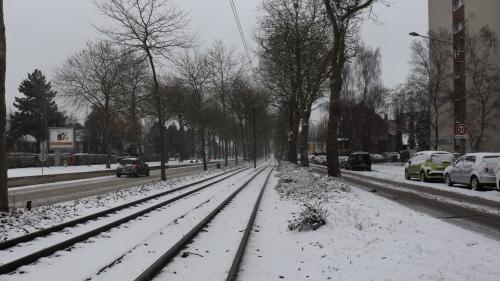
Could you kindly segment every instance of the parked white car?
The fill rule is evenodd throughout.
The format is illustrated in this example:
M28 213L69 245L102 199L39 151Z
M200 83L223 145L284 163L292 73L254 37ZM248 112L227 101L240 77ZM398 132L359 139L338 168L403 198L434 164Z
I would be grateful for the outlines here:
M469 186L473 190L483 187L496 187L497 182L495 172L496 168L500 161L500 153L469 153L459 158L451 165L446 168L444 172L445 181L449 186L453 186L455 184L464 184Z

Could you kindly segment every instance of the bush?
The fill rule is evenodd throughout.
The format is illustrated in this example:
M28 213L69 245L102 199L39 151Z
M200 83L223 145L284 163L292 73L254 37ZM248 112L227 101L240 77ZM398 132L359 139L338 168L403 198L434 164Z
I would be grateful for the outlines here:
M316 230L322 226L326 224L326 219L328 215L328 211L319 203L315 204L306 203L298 218L295 219L289 222L288 228L292 231L294 230L303 231Z

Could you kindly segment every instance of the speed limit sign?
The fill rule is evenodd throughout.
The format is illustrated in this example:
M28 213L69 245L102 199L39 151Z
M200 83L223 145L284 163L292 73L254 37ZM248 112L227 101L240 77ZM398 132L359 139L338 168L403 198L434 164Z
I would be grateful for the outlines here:
M461 123L457 123L455 127L455 138L458 139L464 139L467 137L468 129L466 125L467 124Z

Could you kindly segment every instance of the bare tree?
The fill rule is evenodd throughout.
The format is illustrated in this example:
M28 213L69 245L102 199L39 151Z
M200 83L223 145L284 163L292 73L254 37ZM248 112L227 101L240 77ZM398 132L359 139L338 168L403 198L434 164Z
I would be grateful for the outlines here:
M192 101L197 109L197 115L194 119L199 126L201 141L201 146L200 151L203 161L204 170L207 170L207 159L205 151L206 140L205 136L206 132L206 122L204 114L205 112L205 103L207 99L207 93L210 76L208 65L208 60L207 55L196 50L191 51L193 52L186 51L185 55L176 61L176 63L178 70L179 79L183 81L194 97Z
M430 124L433 131L434 142L434 149L437 150L439 141L439 124L443 106L449 101L448 97L451 92L451 86L448 82L453 75L453 71L451 63L453 54L451 46L435 40L415 41L411 44L412 55L412 70L408 81L415 92L423 94L418 102L425 104L429 104L431 109L431 117ZM442 30L438 34L431 33L428 35L432 38L438 38L445 41L451 41L450 35L446 31Z
M261 32L258 37L261 47L261 67L266 85L271 91L274 101L274 105L288 115L289 136L288 143L288 161L297 162L297 143L300 144L301 165L308 166L308 135L309 120L313 105L322 93L322 87L330 71L328 59L331 42L331 34L329 24L320 0L312 0L290 1L280 0L282 1L265 1L263 7L265 15L260 21Z
M381 82L381 54L378 48L374 50L364 44L360 44L356 51L356 55L353 66L355 80L356 96L356 103L352 106L360 106L367 110L362 110L358 119L360 122L359 126L353 126L353 128L360 128L360 130L355 130L353 137L356 149L360 149L366 151L371 151L371 145L374 134L374 128L369 120L372 113L376 113L385 102L385 97L386 91ZM351 112L353 107L348 108Z
M6 160L6 116L5 93L5 86L6 64L6 44L5 29L3 7L3 0L0 0L0 211L8 211L9 206L8 203L7 171Z
M332 27L333 42L331 50L331 65L330 90L329 113L329 121L328 130L329 134L327 146L328 175L337 177L341 176L338 160L339 152L338 154L337 131L340 109L339 104L340 94L342 90L342 73L347 59L347 55L349 51L351 36L357 33L357 24L360 16L364 10L369 8L378 0L323 0L326 11Z
M117 28L112 28L98 27L98 30L111 38L114 42L127 48L131 51L139 53L142 56L149 62L151 69L153 84L153 95L156 100L157 117L160 124L164 124L166 120L162 113L163 104L159 91L158 66L159 62L159 58L171 59L172 51L178 48L186 48L191 46L193 40L185 31L188 25L189 21L186 14L178 9L168 0L106 0L96 4L100 11L106 16L111 19L117 24ZM165 163L165 150L164 146L165 132L164 126L160 125L160 142L161 180L166 180Z
M222 124L220 124L222 129L222 137L224 141L224 152L225 166L228 166L228 158L229 152L228 141L228 128L226 127L227 119L227 110L230 81L237 70L237 62L235 58L234 50L226 48L221 40L216 40L208 53L208 59L211 75L211 82L213 90L219 97L222 108Z
M148 71L149 66L141 59L130 53L124 55L126 65L122 74L121 90L117 95L115 99L117 110L128 122L133 132L133 139L137 148L138 154L143 158L142 137L142 129L141 120L150 114L146 107L149 105L148 102L150 98L150 74Z
M87 43L87 47L83 50L67 59L63 66L56 70L56 83L63 93L63 97L67 99L68 103L77 106L88 104L101 112L104 116L105 122L104 135L107 157L106 168L110 169L111 155L111 144L110 131L112 118L117 109L114 105L114 100L121 89L123 80L122 75L127 68L127 62L124 60L125 56L119 51L113 48L109 42L105 41L99 41L94 43Z
M467 88L467 96L469 108L468 120L470 143L472 151L480 151L481 145L485 136L486 130L498 124L495 120L495 111L500 105L500 98L499 94L500 88L500 69L497 65L498 61L498 40L495 34L486 26L480 29L477 33L470 31L465 40L465 55L468 59L465 70L470 82Z

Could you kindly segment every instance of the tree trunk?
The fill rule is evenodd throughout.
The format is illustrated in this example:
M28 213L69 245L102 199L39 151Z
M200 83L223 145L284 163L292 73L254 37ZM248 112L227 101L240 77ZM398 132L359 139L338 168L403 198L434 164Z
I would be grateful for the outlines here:
M339 38L334 42L334 46L332 52L332 72L330 80L330 90L329 113L328 127L327 150L327 158L328 176L340 177L341 175L338 159L338 148L337 135L339 108L338 103L342 86L342 72L344 61L345 35L341 32L334 32L334 38Z
M137 120L137 116L136 101L134 96L132 99L132 119L134 130L136 144L138 153L140 157L140 158L144 158L143 155L141 137L139 122L139 120Z
M161 180L166 182L165 159L165 148L164 142L165 138L164 121L162 102L159 93L159 83L157 77L156 71L152 55L149 50L146 50L152 71L154 86L154 94L157 105L157 111L159 124L160 136L160 160Z
M185 155L186 151L185 150L186 147L184 139L185 139L184 134L185 134L184 129L184 125L181 114L177 117L179 118L180 136L180 142L179 161L182 162L183 162Z
M304 167L308 167L309 166L308 155L308 147L309 121L311 112L308 110L304 110L301 120L300 141L300 153L301 157L300 161L301 161L300 165Z
M5 29L3 7L3 0L0 3L0 211L8 211L9 206L8 203L7 172L6 159L6 115L5 92L6 61L6 44Z
M245 142L245 136L244 127L242 123L242 119L239 119L239 123L241 139L241 146L243 154L243 160L246 161L247 161L247 156Z
M201 136L201 154L203 162L203 167L204 171L207 171L207 160L205 150L205 126L203 125L202 124L200 132Z
M228 165L228 159L230 151L229 146L227 139L227 137L225 137L224 142L225 147L224 162L224 166L227 167Z
M435 121L434 125L435 124L434 128L435 138L435 143L434 148L437 152L439 145L438 147L439 134L438 119L437 115L437 111L435 111L436 113Z
M292 129L291 127L291 131L289 132L288 147L288 153L287 157L289 161L296 164L297 162L297 149L298 131L298 127L295 123Z
M110 169L111 167L111 149L112 151L111 143L111 139L110 128L112 128L111 121L110 111L109 106L109 97L105 102L105 113L104 111L105 116L105 120L106 128L104 128L104 134L105 134L104 138L106 150L106 169Z

